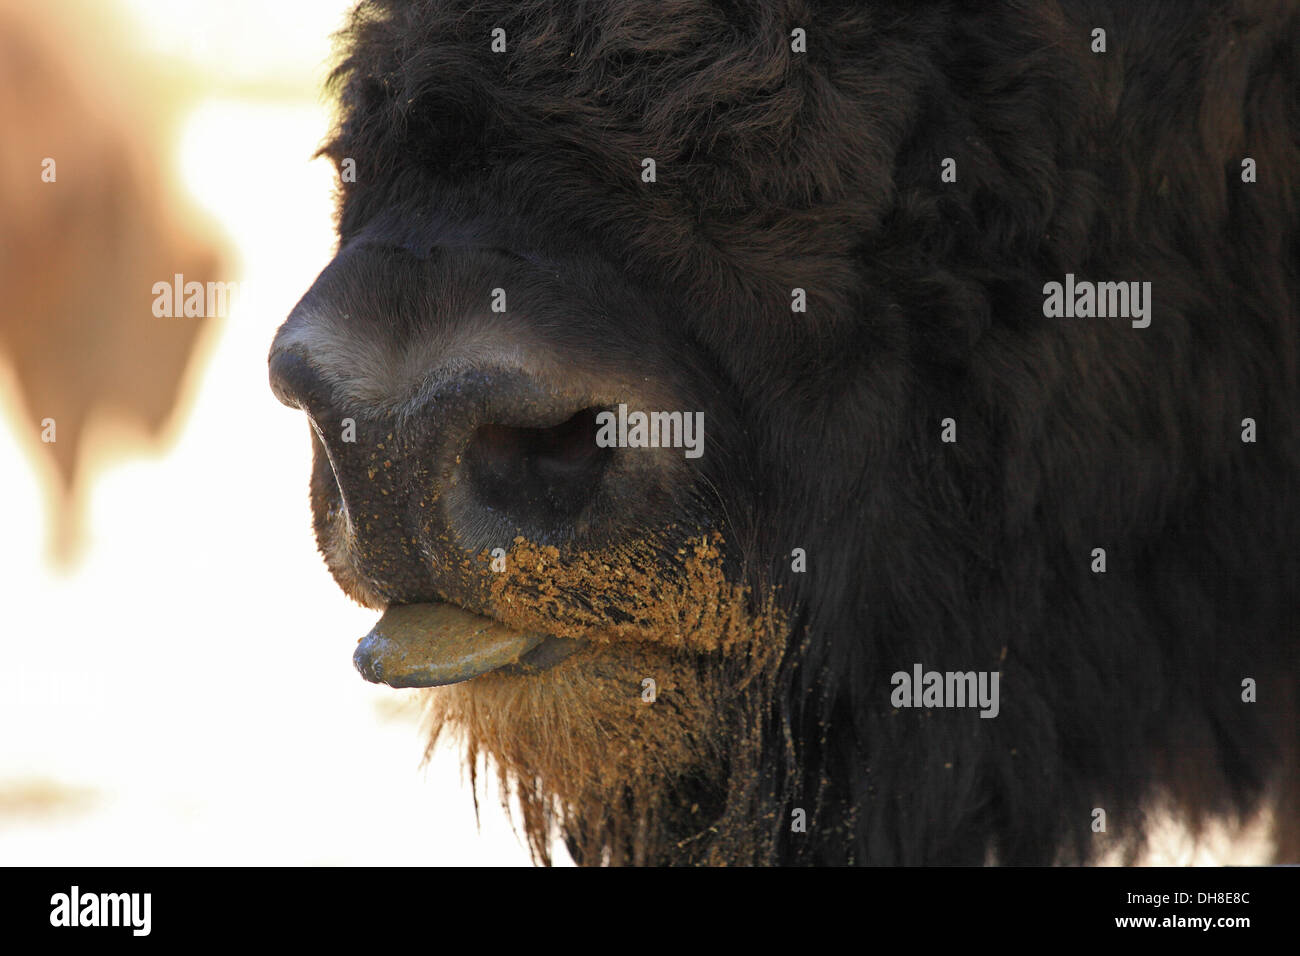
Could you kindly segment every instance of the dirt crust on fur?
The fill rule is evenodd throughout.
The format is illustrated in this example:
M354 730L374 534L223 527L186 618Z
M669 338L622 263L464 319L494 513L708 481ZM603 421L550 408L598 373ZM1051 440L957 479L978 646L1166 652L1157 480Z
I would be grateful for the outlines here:
M580 862L647 864L669 859L699 863L765 855L764 835L752 826L758 769L747 762L767 711L785 625L770 594L759 599L724 575L720 538L698 538L674 552L674 574L664 574L662 553L647 545L627 545L614 551L563 557L559 550L516 539L508 557L508 570L493 577L493 611L513 627L590 640L590 646L549 670L523 678L495 672L429 694L430 750L441 734L450 733L464 740L473 781L493 763L506 801L538 862L550 863L553 837L563 831Z

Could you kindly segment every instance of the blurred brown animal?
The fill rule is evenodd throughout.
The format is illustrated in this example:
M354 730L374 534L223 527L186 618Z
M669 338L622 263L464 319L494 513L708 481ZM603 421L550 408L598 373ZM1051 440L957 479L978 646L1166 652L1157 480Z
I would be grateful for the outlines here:
M65 561L75 553L80 537L80 505L85 487L85 438L103 416L112 416L156 439L176 412L183 382L208 319L158 319L152 314L152 284L180 273L197 278L215 278L222 261L210 231L176 200L162 165L176 104L156 85L142 84L125 48L84 4L42 4L37 14L10 0L0 0L0 119L7 139L0 157L0 285L6 309L0 314L0 362L11 366L18 389L14 417L30 442L52 461L58 482L51 488L50 537L52 553ZM56 442L41 442L42 420L55 420ZM54 159L55 180L43 181L43 162Z

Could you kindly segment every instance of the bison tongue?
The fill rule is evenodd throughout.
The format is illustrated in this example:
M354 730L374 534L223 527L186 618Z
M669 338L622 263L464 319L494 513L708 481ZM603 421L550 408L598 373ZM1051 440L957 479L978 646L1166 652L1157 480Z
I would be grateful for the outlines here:
M354 654L354 664L366 680L395 687L430 687L460 682L513 663L542 642L544 635L519 632L491 619L448 604L411 604L390 606L374 627L361 641Z

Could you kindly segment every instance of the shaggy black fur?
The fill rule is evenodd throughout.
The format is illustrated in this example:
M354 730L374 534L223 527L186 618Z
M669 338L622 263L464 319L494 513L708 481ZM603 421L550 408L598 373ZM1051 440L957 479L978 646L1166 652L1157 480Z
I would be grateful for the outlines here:
M1276 795L1284 856L1297 860L1300 667L1297 332L1300 200L1300 20L1295 3L965 3L652 0L373 0L355 14L334 83L343 111L327 154L357 161L357 184L344 186L338 229L343 243L364 232L426 252L437 244L474 243L541 259L611 264L648 302L743 416L711 451L731 550L744 552L753 585L778 584L793 630L762 751L763 783L752 825L770 835L761 860L790 863L1031 863L1095 859L1092 808L1108 811L1108 838L1137 849L1153 802L1169 797L1194 825L1211 814L1241 817ZM889 675L918 662L937 670L1002 670L1001 714L891 709ZM1118 319L1044 319L1042 286L1069 273L1092 280L1150 280L1155 300L1149 329ZM790 832L791 808L808 809L808 833ZM958 443L940 443L941 419L956 419ZM791 573L789 552L806 548L808 572ZM1244 677L1259 681L1259 703L1242 703ZM1090 571L1092 548L1107 549L1107 573ZM807 53L791 52L791 29L807 30ZM807 314L791 313L794 287L807 290ZM1106 29L1107 53L1090 51L1092 28ZM658 182L641 182L642 158L656 159ZM1258 162L1258 182L1242 183L1242 158ZM957 160L957 182L940 181L943 158ZM1258 422L1258 443L1241 442L1245 417ZM494 27L506 30L507 53L490 51ZM611 341L627 333L614 313L605 318Z

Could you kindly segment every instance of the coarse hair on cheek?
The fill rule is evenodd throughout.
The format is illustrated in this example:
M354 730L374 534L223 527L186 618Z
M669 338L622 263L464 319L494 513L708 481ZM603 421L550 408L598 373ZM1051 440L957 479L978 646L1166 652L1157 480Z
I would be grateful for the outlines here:
M433 690L428 699L430 734L426 760L440 736L450 733L464 742L477 802L478 765L493 762L508 809L518 811L518 823L536 860L549 864L551 843L561 828L588 862L650 863L665 856L665 799L675 783L688 776L724 777L727 698L719 667L700 667L694 655L639 643L611 642L595 645L544 672L524 677L490 673L463 684Z
M715 864L726 861L771 861L771 835L753 825L755 806L770 801L767 778L755 757L764 724L770 716L781 632L769 617L746 652L703 654L630 640L597 643L547 671L524 677L495 673L429 692L429 756L443 733L463 740L477 805L478 768L494 762L506 810L512 810L536 861L549 864L554 836L563 835L577 861L586 864Z

